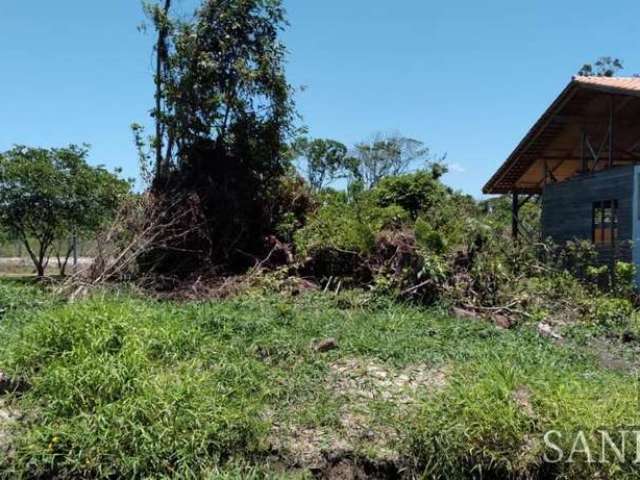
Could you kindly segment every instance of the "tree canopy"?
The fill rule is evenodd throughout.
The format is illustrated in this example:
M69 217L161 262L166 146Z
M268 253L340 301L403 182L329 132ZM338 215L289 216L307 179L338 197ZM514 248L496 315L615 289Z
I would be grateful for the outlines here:
M153 142L156 149L157 173L162 177L171 170L194 165L193 152L204 144L211 145L218 155L232 156L250 164L255 170L280 173L283 137L289 129L292 112L290 89L284 74L284 58L286 50L277 37L285 25L284 11L279 0L205 0L190 20L171 15L171 2L165 0L162 7L157 4L148 4L147 9L158 33L156 52L160 66L156 73L157 95L159 100L153 113L159 127Z
M622 60L608 56L604 56L599 58L592 64L588 63L583 65L578 72L578 76L598 76L611 77L615 76L618 72L624 68Z
M295 153L304 159L304 164L303 169L307 179L312 188L317 191L322 189L339 179L358 176L358 163L357 159L349 155L348 148L343 144L337 141L329 139L315 139L301 138L296 141L294 147Z
M418 162L428 163L429 157L429 150L421 141L395 134L389 135L379 135L369 142L364 142L356 145L357 170L358 178L362 180L367 188L375 186L382 178L407 173L413 163Z

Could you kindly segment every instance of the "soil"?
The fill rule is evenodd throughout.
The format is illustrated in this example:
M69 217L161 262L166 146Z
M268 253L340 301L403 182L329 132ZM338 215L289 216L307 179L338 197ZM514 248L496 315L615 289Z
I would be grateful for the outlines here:
M388 403L392 407L399 421L410 418L420 396L445 386L448 372L447 368L436 368L422 364L414 364L401 369L396 369L372 359L351 357L341 359L329 365L330 372L324 385L333 395L345 400L339 412L339 426L333 428L292 425L274 425L272 433L272 444L277 456L291 468L308 470L318 479L381 479L410 477L411 466L395 449L400 441L399 432L389 421L383 422L376 419L372 406Z

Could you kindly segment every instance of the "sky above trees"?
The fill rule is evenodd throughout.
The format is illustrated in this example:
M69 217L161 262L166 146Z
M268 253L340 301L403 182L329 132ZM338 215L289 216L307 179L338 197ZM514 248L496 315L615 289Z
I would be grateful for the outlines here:
M446 154L450 169L445 182L474 196L542 112L582 64L607 54L625 60L624 76L640 72L640 40L635 23L640 11L640 3L624 0L605 7L601 2L561 1L515 2L508 0L433 2L418 0L381 1L361 0L285 0L291 26L283 37L289 49L288 72L290 83L301 88L295 99L304 124L309 127L311 136L333 138L349 145L371 138L377 132L397 132L422 140L436 154ZM126 176L137 175L137 158L129 126L134 122L151 125L147 114L153 103L152 35L136 30L144 16L137 0L43 2L39 0L4 1L0 13L0 48L1 76L0 152L18 143L45 147L87 142L92 145L91 163L123 167ZM180 6L189 11L194 0L181 0Z

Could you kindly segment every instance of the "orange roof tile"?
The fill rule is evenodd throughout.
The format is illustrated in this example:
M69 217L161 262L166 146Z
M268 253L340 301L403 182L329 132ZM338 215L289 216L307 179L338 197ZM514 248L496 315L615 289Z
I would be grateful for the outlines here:
M575 76L572 81L588 88L601 87L614 90L621 93L631 92L635 93L640 91L640 77L620 77L584 76Z

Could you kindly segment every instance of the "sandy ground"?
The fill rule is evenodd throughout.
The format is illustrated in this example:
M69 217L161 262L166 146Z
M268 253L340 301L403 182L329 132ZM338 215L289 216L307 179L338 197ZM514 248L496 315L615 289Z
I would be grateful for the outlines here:
M28 257L0 257L0 274L13 274L17 273L24 274L33 273L35 269L34 268L31 259ZM85 268L90 265L93 259L90 257L78 257L78 268ZM58 267L56 258L50 258L47 270L48 272L53 273L57 272ZM67 272L71 272L73 269L73 259L69 259L67 267Z

